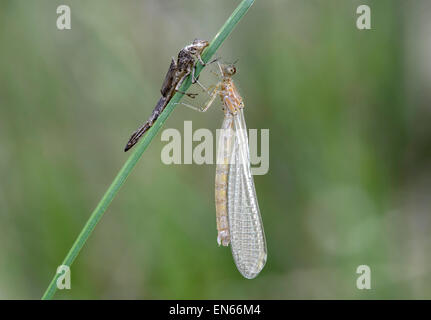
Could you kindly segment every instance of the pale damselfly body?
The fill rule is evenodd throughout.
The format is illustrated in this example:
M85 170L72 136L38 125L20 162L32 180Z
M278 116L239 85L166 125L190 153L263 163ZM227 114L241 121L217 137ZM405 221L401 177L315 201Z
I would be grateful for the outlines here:
M215 87L210 94L210 98L203 108L198 108L185 104L185 105L203 112L209 108L219 95L223 104L224 118L218 144L215 187L216 216L218 233L217 240L218 244L225 246L231 245L232 254L236 265L241 274L248 279L254 279L264 267L267 257L267 252L265 236L253 179L251 172L247 130L243 113L244 103L231 77L236 73L236 68L232 65L222 65L218 63L222 79Z

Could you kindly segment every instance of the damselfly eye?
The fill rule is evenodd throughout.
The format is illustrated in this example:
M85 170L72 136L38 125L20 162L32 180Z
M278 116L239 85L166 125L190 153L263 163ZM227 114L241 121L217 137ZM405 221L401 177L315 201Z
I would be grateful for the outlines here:
M236 68L234 67L229 67L228 66L227 71L229 75L234 75L236 72Z

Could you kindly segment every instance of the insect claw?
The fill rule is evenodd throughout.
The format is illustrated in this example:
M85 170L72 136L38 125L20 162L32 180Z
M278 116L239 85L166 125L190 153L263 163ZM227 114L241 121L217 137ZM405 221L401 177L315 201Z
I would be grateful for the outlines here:
M220 60L221 58L222 57L219 57L215 58L209 62L208 61L207 65L210 64L214 63Z
M200 75L196 76L198 77L192 77L192 84L194 84L198 82Z
M187 96L193 99L197 96L199 95L196 93L186 93Z

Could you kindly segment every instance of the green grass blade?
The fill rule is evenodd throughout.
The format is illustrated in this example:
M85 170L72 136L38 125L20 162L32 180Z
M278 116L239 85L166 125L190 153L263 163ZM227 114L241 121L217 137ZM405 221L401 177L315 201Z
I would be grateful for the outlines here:
M62 264L70 267L99 221L117 193L148 146L160 129L183 95L178 93L173 96L170 102L149 131L144 136L138 144L134 148L134 150L119 172L94 210L63 261ZM251 6L255 0L243 0L238 6L219 31L203 54L202 58L204 62L208 62ZM41 299L51 299L54 295L57 289L57 280L60 275L56 273ZM191 77L189 77L181 87L181 91L187 91L191 85ZM200 73L204 66L198 64L196 76Z

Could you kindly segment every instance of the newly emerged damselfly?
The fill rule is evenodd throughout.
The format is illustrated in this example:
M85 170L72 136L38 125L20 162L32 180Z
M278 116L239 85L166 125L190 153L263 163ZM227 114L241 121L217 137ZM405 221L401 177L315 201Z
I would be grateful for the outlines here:
M217 83L210 94L210 98L203 108L197 108L186 104L185 105L203 112L207 110L213 103L218 95L221 99L223 104L224 118L218 144L215 186L216 217L218 234L217 239L218 243L224 246L231 245L232 254L236 265L241 274L248 279L255 278L266 264L267 252L265 236L253 179L251 172L247 130L243 113L244 103L231 77L237 72L234 65L224 65L217 63L221 74L221 81Z

